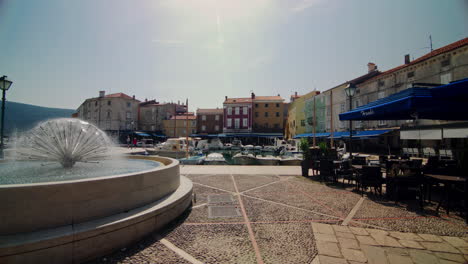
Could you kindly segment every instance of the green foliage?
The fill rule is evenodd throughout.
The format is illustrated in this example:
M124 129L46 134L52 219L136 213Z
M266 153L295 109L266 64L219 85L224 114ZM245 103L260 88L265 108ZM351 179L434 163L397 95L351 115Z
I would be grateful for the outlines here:
M311 158L310 152L309 149L309 143L307 138L301 138L299 146L303 154L303 159L306 160L310 160Z

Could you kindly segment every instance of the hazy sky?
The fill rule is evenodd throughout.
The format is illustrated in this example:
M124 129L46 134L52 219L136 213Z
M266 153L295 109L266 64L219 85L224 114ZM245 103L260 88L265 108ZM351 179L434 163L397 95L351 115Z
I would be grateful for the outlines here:
M416 58L428 52L429 38L431 33L434 49L468 36L468 1L460 0L238 0L44 0L0 0L0 75L7 75L14 83L6 98L13 101L51 107L76 108L87 98L97 96L100 89L108 93L123 92L141 99L156 99L163 102L189 99L190 109L214 107L221 107L225 95L232 97L247 97L252 89L257 95L280 95L289 101L289 95L297 91L301 94L316 89L325 90L367 72L367 62L375 62L382 71L402 64L407 53Z

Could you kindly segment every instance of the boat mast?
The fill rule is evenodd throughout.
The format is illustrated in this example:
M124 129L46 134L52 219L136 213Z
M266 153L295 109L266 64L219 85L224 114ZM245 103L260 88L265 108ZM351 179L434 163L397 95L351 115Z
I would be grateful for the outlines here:
M189 129L188 112L188 97L186 100L186 158L190 157L189 156L189 138L188 133Z

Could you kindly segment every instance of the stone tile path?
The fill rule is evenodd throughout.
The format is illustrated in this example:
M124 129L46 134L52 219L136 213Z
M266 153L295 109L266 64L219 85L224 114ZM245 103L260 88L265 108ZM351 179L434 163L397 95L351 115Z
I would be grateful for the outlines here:
M402 264L411 263L420 264L439 263L468 263L468 240L464 238L426 234L407 233L374 229L325 224L321 223L311 223L313 232L317 247L317 255L311 264L354 263Z

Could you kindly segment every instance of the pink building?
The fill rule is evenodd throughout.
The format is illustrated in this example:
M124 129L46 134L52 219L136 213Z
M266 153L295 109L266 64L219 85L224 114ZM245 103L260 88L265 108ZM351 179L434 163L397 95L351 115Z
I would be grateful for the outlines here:
M252 98L229 98L226 96L223 104L224 112L224 120L223 133L248 133L252 132L252 102L253 102Z

